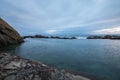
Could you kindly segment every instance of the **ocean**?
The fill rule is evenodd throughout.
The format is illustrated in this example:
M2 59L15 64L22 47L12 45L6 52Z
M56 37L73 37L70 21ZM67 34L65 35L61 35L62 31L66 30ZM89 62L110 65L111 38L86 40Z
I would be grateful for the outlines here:
M79 37L78 39L41 39L37 38L31 39L25 39L25 42L19 45L16 45L2 48L1 50L4 51L10 52L14 54L22 56L36 61L40 61L51 66L59 69L63 69L85 74L86 75L94 76L102 80L120 80L120 40L105 40L93 39L89 40L84 38Z

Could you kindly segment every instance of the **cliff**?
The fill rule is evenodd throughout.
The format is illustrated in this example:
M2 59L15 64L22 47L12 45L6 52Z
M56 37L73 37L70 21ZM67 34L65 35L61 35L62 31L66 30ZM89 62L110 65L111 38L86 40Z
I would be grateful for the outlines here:
M13 44L17 44L23 42L23 40L20 36L19 33L6 22L2 19L0 17L0 47L1 47Z

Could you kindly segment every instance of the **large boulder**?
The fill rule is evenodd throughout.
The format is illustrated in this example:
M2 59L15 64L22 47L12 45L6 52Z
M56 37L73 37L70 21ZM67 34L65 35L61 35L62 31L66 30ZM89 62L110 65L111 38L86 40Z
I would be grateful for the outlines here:
M16 44L20 43L24 41L20 36L19 33L6 22L2 19L0 17L0 47L7 46L7 45Z

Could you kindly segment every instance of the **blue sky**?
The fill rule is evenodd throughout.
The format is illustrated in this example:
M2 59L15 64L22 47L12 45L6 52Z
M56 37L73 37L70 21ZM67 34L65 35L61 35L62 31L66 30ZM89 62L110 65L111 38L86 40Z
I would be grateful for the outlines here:
M13 0L0 0L0 17L2 17L4 19L18 31L21 35L38 34L52 34L50 35L59 34L73 35L78 34L76 35L83 34L120 34L120 0Z

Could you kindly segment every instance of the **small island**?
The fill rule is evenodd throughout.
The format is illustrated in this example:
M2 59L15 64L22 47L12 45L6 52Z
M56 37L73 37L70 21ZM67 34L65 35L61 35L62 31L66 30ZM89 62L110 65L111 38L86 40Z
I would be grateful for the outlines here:
M41 38L54 39L78 39L75 37L66 37L54 36L49 36L39 35L35 35L33 36L25 36L21 37L24 39L29 38Z
M107 35L103 36L88 36L87 39L109 39L116 40L120 40L120 36L116 35Z

